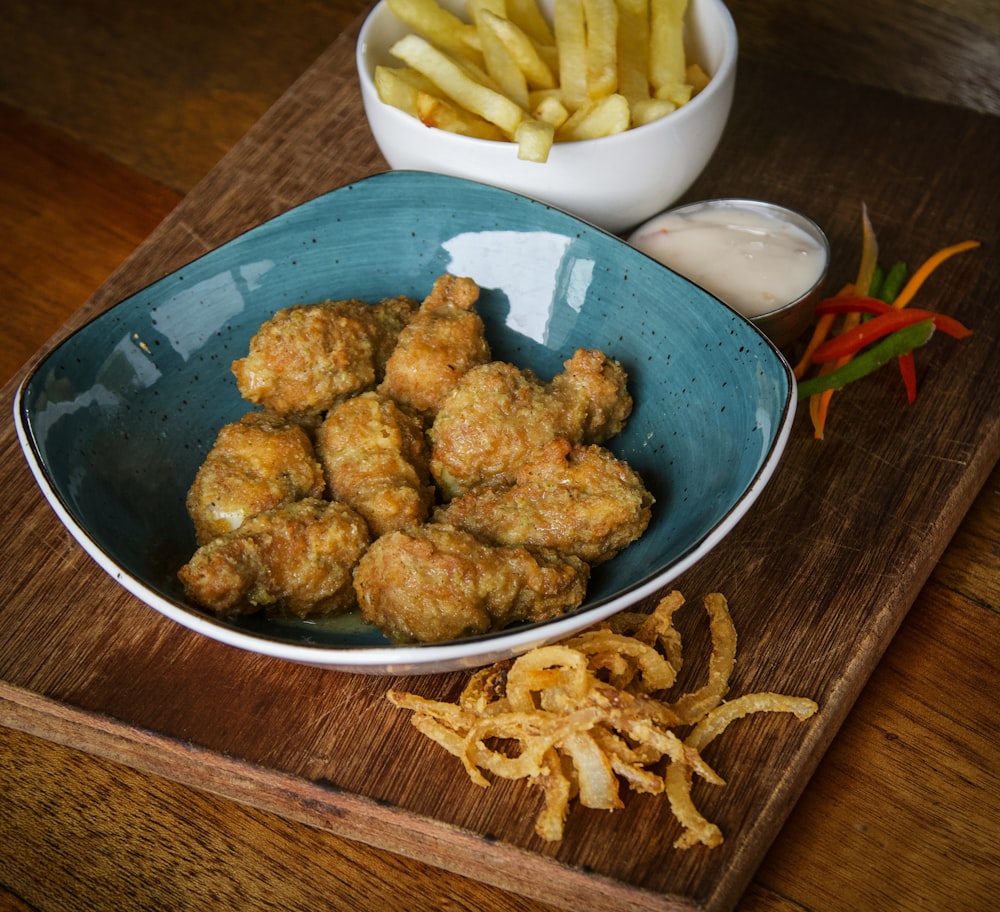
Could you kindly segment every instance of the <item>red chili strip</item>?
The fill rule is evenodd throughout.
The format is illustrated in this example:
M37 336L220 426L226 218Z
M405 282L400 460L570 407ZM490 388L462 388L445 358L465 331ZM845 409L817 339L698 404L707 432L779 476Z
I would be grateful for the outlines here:
M915 364L915 360L912 351L898 357L898 366L903 380L908 402L912 405L915 401L917 396L917 381Z
M815 310L816 315L852 313L858 312L878 315L895 309L887 303L878 299L866 296L852 295L841 295L821 301L817 304Z
M817 314L845 312L863 312L877 314L872 318L826 341L815 350L812 357L813 363L822 363L836 360L854 354L861 349L896 330L929 319L933 320L936 328L958 340L971 335L971 330L952 317L927 310L909 308L898 310L875 299L853 297L842 300L832 299L817 305Z
M861 312L876 315L895 312L896 308L878 299L862 296L840 296L820 302L816 307L816 316L856 312ZM907 308L907 312L923 314L922 319L934 319L936 328L947 334L959 339L972 335L972 331L957 320L947 315L925 309Z

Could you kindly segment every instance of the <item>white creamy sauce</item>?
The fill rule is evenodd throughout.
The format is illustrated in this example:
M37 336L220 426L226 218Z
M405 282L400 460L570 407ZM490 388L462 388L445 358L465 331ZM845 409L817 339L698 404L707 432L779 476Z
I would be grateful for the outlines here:
M707 290L747 317L756 317L781 307L807 293L822 275L825 265L825 251L818 241L797 225L761 209L703 205L661 215L642 226L630 238L631 244Z

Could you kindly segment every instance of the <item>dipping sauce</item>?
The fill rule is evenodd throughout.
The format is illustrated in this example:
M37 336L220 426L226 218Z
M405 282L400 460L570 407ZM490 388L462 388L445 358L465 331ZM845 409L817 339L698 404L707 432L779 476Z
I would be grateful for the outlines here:
M791 211L765 203L737 200L715 200L682 206L654 218L635 231L628 240L631 244L707 290L748 318L755 318L779 309L807 295L825 275L829 252L825 237L811 221Z

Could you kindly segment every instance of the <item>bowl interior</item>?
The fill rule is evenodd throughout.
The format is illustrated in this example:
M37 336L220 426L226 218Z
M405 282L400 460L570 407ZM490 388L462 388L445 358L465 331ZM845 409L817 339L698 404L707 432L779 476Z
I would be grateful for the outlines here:
M495 357L529 367L548 380L579 347L599 348L624 363L636 405L628 426L609 446L638 470L656 498L653 521L644 537L593 575L583 622L615 612L664 584L716 543L751 503L781 454L793 408L793 384L785 361L750 323L703 291L610 235L537 202L493 187L440 175L394 171L330 192L249 231L120 303L69 337L38 366L19 391L15 415L27 459L56 511L96 560L147 603L190 627L245 648L323 664L365 664L365 659L344 657L353 650L389 649L404 669L430 655L419 647L394 647L352 615L330 622L274 622L255 617L220 622L186 603L175 572L196 547L184 504L185 493L220 427L251 409L238 394L229 364L246 353L250 337L276 310L296 303L351 297L372 301L402 293L421 299L444 271L472 276L483 289L479 305ZM515 634L503 633L455 647L455 656L489 658Z

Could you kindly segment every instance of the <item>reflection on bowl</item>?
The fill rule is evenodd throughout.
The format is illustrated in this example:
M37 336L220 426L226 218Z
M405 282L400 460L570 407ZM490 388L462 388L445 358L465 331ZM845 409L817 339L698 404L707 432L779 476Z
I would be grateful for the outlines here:
M620 240L550 207L493 187L440 175L396 171L373 177L323 195L255 228L129 297L69 337L40 363L18 392L14 413L24 454L51 506L84 548L112 577L148 605L190 629L238 648L320 666L374 673L427 672L482 665L562 637L654 594L716 545L746 512L771 476L785 446L794 409L794 380L779 353L749 322L698 288ZM275 311L296 303L355 297L370 301L401 294L420 299L443 272L470 276L483 288L479 304L494 357L527 367L547 380L578 347L600 348L627 368L636 409L610 448L638 471L657 500L646 535L593 573L586 604L568 617L471 639L424 646L396 646L351 614L325 622L271 621L260 615L220 620L186 602L176 572L196 548L184 496L220 427L247 412L229 365L246 353L251 336Z
M622 232L675 202L704 170L717 146L729 116L735 84L738 33L723 0L690 0L686 14L685 42L689 60L698 62L712 78L707 87L683 107L652 123L604 138L554 144L545 164L519 160L515 143L473 138L422 125L421 121L380 101L374 82L375 65L402 66L388 51L408 30L382 0L369 15L360 33L356 57L362 96L372 133L384 157L393 168L432 171L489 183L550 203L610 231ZM453 11L465 12L461 0L442 0L441 5ZM551 15L553 0L542 0L541 7Z
M743 199L716 199L685 204L658 215L634 231L628 239L631 244L704 288L751 320L780 348L793 342L813 320L813 309L819 298L829 265L830 253L828 239L816 223L798 212L767 202Z

